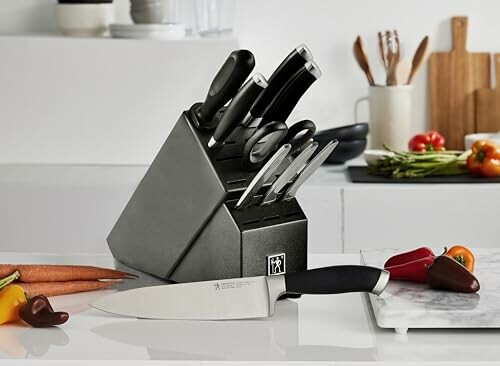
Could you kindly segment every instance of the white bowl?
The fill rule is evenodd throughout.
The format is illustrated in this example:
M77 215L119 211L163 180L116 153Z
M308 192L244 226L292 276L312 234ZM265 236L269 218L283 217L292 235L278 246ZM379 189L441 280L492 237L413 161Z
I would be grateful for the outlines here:
M98 4L57 4L57 17L60 30L64 35L80 37L96 37L105 35L109 29L109 25L114 22L114 7L112 3L100 3Z
M464 139L465 145L465 149L467 150L471 149L472 146L475 141L480 140L490 140L496 142L500 147L500 132L496 133L483 133L471 134L465 135Z
M384 157L389 156L393 156L394 154L395 153L386 150L376 149L368 149L364 151L364 158L366 162L369 166L374 165L381 159Z

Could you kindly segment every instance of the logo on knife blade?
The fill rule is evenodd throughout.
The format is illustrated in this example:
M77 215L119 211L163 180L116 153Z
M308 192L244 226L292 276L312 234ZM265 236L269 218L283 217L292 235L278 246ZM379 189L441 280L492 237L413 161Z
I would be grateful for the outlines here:
M283 274L286 272L286 268L285 253L282 253L274 255L270 256L267 256L267 275L274 275Z

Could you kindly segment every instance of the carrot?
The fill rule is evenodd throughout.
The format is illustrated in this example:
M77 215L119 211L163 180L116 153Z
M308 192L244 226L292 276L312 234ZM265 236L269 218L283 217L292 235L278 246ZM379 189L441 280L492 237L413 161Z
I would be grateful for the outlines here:
M41 282L64 281L80 281L87 280L110 279L122 279L138 277L129 273L117 270L105 268L80 265L58 265L36 264L29 265L23 264L0 264L0 279L10 275L17 270L21 275L18 281L23 282Z
M117 283L119 281L67 281L65 282L45 282L23 283L17 283L17 285L21 286L28 295L31 298L38 295L44 295L48 297L74 293L105 289Z

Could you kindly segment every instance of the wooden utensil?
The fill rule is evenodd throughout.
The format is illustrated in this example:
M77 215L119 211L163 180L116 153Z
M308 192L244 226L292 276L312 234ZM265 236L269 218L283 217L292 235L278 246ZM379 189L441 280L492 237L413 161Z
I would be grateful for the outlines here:
M493 55L493 60L495 68L495 76L496 84L494 88L477 89L476 94L476 132L500 132L500 53L498 53Z
M360 36L358 36L355 41L353 45L353 52L356 60L358 64L367 77L370 86L374 86L375 84L372 72L369 63L365 47L364 42Z
M430 104L431 120L431 128L440 132L445 136L448 149L462 150L464 146L464 135L475 132L475 108L474 93L476 89L489 87L490 75L490 58L488 53L470 53L466 51L467 17L452 17L453 49L449 52L441 52L433 53L430 58L429 71Z
M411 84L416 74L420 68L425 62L428 56L429 50L429 37L425 36L420 43L414 55L412 62L411 70L406 83Z
M400 44L398 34L396 30L392 31L386 31L386 37L388 53L388 69L387 78L386 82L387 86L394 86L398 84L397 77L396 73L400 58Z

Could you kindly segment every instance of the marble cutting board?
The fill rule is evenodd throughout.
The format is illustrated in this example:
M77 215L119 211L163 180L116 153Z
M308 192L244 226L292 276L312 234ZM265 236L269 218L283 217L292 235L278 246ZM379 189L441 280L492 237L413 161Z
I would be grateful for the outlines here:
M500 328L500 249L483 248L481 249L472 249L476 257L475 274L479 281L481 287L477 294L464 294L434 290L427 285L401 281L390 281L382 296L368 295L373 309L377 324L380 328L393 328L399 333L404 333L410 328ZM382 268L384 263L390 256L405 250L383 249L375 250L361 250L361 263ZM442 249L432 248L435 253L441 253Z

